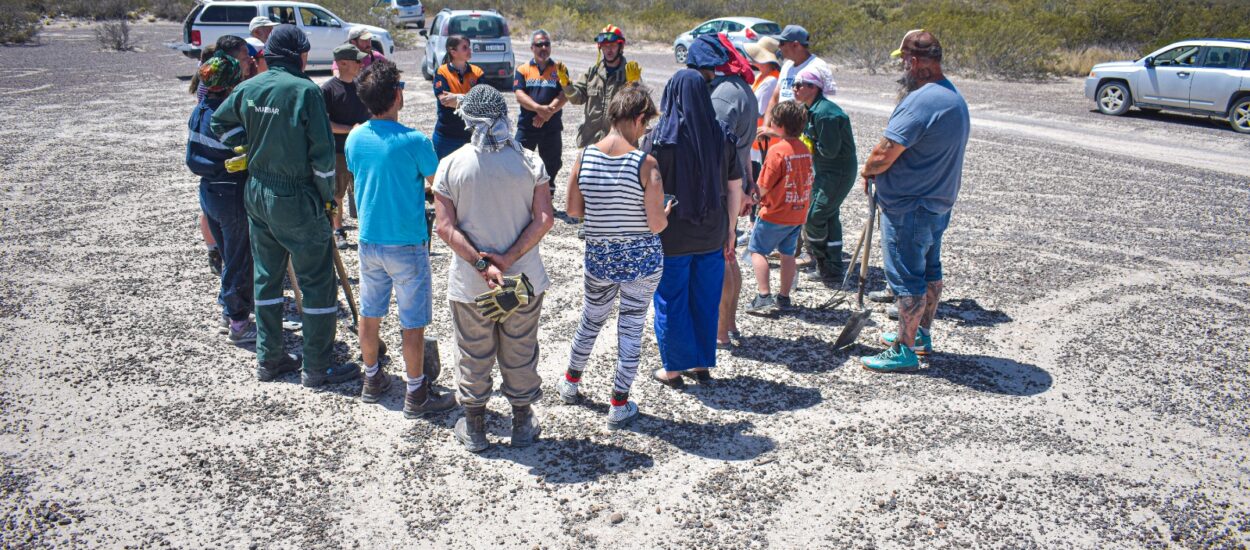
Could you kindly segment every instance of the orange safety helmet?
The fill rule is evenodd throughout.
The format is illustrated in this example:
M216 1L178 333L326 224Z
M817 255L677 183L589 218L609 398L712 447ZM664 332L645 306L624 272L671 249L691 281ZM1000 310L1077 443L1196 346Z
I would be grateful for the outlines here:
M613 25L608 25L602 29L600 33L595 38L595 42L601 45L605 43L618 43L624 45L626 41L623 32L620 28Z

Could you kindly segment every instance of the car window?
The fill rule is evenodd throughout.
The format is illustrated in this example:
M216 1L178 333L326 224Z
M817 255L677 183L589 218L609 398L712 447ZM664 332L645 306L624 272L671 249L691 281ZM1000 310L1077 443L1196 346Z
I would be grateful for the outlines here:
M256 17L257 12L255 6L208 6L203 12L200 18L200 22L205 23L248 23L252 18Z
M428 30L428 34L431 36L439 35L443 16L438 14L434 19L430 25L430 27Z
M745 27L745 25L735 22L729 21L724 22L723 31L726 32L737 32L742 31Z
M486 15L467 15L452 17L449 23L447 33L449 35L462 35L469 39L488 38L498 38L504 35L506 26L501 17Z
M756 23L752 28L754 31L762 35L775 35L780 34L782 29L778 24L770 22Z
M285 6L287 7L273 6L269 8L269 18L274 21L284 24L296 24L294 7Z
M718 21L709 21L697 27L692 31L692 34L696 35L712 33L718 31L720 22Z
M329 27L334 19L329 13L319 9L306 7L300 7L299 9L302 22L304 27Z
M409 7L421 5L419 0L398 0L397 2L398 6Z
M1201 48L1195 45L1188 45L1175 48L1166 51L1155 57L1155 66L1192 66L1196 64L1197 60L1197 55Z
M1239 48L1223 46L1213 46L1206 48L1205 54L1203 54L1203 66L1207 68L1241 68L1244 62L1244 57L1245 50Z

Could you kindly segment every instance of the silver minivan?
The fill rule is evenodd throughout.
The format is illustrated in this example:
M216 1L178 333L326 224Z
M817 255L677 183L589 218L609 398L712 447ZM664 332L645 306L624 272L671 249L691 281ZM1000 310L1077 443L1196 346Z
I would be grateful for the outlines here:
M1227 118L1234 130L1250 134L1250 39L1198 39L1174 43L1135 61L1105 63L1094 66L1085 82L1085 96L1094 101L1100 112L1110 115L1123 115L1134 105L1144 111L1167 110Z
M443 62L447 37L454 35L461 35L469 39L472 55L470 63L483 69L483 79L498 86L510 84L516 66L507 19L493 10L458 10L444 9L437 14L431 23L428 32L424 58L421 67L422 76L431 81L434 73Z

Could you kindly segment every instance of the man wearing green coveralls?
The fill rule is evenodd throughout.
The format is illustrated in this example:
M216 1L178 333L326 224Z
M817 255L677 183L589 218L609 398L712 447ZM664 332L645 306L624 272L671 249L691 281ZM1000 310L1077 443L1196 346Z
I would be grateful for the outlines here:
M265 57L270 69L237 87L214 114L211 128L227 146L247 145L249 177L245 190L245 206L249 217L254 265L255 308L257 319L257 377L264 382L300 368L300 360L286 353L282 343L281 320L283 299L282 280L289 257L302 291L304 351L302 381L307 387L350 380L360 375L356 364L332 365L332 349L335 338L337 301L329 219L326 210L334 199L335 169L334 144L322 92L303 72L311 45L298 27L287 24L277 26L266 43Z
M808 124L803 137L811 149L814 174L810 204L804 233L821 279L827 285L841 283L845 268L842 258L843 241L840 209L855 181L858 169L854 141L849 118L836 104L824 97L822 90L831 76L823 69L810 67L800 71L793 85L796 99L808 106Z

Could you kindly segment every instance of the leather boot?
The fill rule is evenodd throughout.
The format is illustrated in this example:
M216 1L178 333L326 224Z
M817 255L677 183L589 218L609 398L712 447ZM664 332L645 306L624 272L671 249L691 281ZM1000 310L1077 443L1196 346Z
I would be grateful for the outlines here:
M405 418L415 419L427 414L444 412L453 408L456 404L455 398L451 393L441 394L432 387L430 378L426 376L422 384L417 390L406 392L403 411Z
M465 415L457 421L454 430L455 435L468 451L476 453L487 449L490 445L485 432L485 406L465 407Z
M513 447L527 447L533 444L537 439L541 432L541 426L536 418L530 405L513 406L513 426L510 444Z

